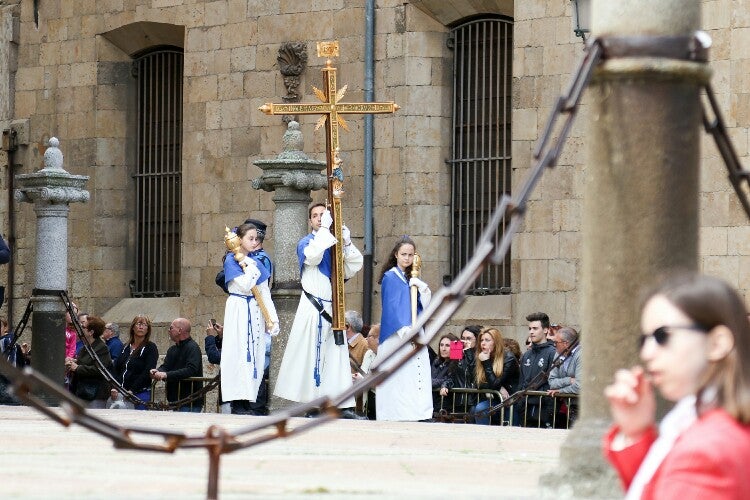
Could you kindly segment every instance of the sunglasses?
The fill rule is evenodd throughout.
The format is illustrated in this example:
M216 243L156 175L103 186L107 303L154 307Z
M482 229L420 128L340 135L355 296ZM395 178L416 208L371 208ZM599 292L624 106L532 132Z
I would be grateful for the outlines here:
M664 346L668 343L670 335L670 330L680 329L693 331L697 331L705 333L709 331L706 328L696 324L692 325L678 326L663 326L656 329L651 334L642 334L639 339L639 350L643 347L648 338L652 337L659 346Z

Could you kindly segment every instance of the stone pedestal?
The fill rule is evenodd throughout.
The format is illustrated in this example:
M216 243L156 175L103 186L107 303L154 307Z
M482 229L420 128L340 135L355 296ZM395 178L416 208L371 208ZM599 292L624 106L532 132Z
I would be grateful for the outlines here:
M63 169L63 154L58 148L59 142L55 137L49 139L49 146L44 154L44 168L35 173L16 175L15 181L18 188L15 193L16 200L33 203L37 217L35 286L32 296L33 307L32 320L32 365L34 369L61 385L64 381L65 330L65 309L57 291L67 289L68 216L70 202L88 202L90 194L83 188L90 177L70 174Z
M699 89L709 76L707 64L672 59L619 57L607 60L596 73L588 92L589 101L587 151L584 203L582 273L582 350L583 376L580 417L561 449L561 471L541 480L541 487L553 489L556 498L621 498L620 485L601 453L601 438L611 422L608 405L602 390L612 381L615 370L639 363L638 350L640 298L643 290L671 268L696 269L698 261L700 108ZM595 36L670 35L690 35L700 27L700 1L670 0L655 3L647 0L616 2L597 0L593 6L593 32Z
M310 191L326 188L326 176L320 172L326 168L326 162L310 159L303 151L303 138L297 121L290 121L283 138L283 151L274 159L253 162L264 171L261 177L253 180L253 188L274 192L273 200L275 204L274 217L274 287L272 297L279 317L281 330L279 335L273 339L270 372L270 389L273 390L301 293L300 272L296 249L298 241L308 233L308 208L311 200ZM285 400L272 396L270 406L273 411L291 404Z

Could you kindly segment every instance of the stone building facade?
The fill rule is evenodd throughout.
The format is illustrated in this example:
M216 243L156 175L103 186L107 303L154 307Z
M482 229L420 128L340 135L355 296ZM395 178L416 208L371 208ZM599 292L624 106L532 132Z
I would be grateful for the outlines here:
M250 182L262 173L252 162L277 155L286 124L277 116L265 116L256 109L265 102L280 102L287 90L277 62L280 45L295 40L307 46L307 68L299 77L303 102L315 102L312 85L320 87L324 60L315 56L315 41L338 39L341 55L335 62L340 85L348 84L347 102L363 101L365 0L300 2L280 0L66 0L54 1L0 0L0 126L17 132L18 150L2 153L2 191L12 190L12 175L39 170L47 138L59 137L68 172L89 176L90 203L71 206L69 226L70 261L69 293L86 310L126 324L135 313L146 313L162 324L182 315L201 325L222 314L225 296L213 281L224 252L223 229L251 216L271 223L266 247L273 256L273 203L271 194L251 189ZM467 20L491 16L512 22L511 192L527 175L535 146L556 97L565 87L584 46L574 34L569 0L410 0L374 1L374 100L398 102L399 112L375 117L373 217L375 278L395 240L404 233L414 237L424 260L424 279L436 289L451 273L451 242L457 229L452 221L451 172L454 74L451 29ZM512 247L507 293L471 296L448 327L470 322L500 326L508 336L524 339L526 313L546 310L556 323L579 325L582 194L585 171L586 100L556 170L546 172L529 206L525 222ZM178 260L178 293L159 297L132 293L138 258L137 185L137 92L133 61L157 46L182 53L179 243L165 259ZM721 276L746 292L750 253L750 227L725 176L720 158L707 136L703 146L701 259L704 271ZM750 91L747 49L750 29L750 1L704 1L704 25L715 41L711 54L714 83L740 157L747 161ZM33 210L9 199L0 205L2 231L13 240L14 260L8 296L17 320L31 293L35 247ZM363 119L356 117L341 139L349 174L343 208L357 244L362 247L364 224ZM314 130L317 117L301 118L308 156L324 159L325 134ZM363 307L363 281L360 275L347 284L348 308ZM372 321L379 321L378 286L372 291Z

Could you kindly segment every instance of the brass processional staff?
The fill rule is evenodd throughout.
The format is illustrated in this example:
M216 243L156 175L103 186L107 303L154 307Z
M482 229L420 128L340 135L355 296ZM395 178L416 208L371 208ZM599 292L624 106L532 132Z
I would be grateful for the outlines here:
M410 285L411 311L411 317L412 325L416 324L417 319L418 299L418 289L417 285ZM412 265L412 269L410 273L410 278L419 278L421 269L421 257L415 253Z
M341 198L343 194L343 174L339 143L339 126L348 131L347 123L342 114L373 114L392 113L400 108L395 102L345 103L338 102L345 96L347 85L337 90L337 68L333 67L331 58L340 56L338 41L317 42L317 56L327 58L326 65L322 70L325 83L323 91L313 86L313 92L321 102L312 104L296 103L274 104L269 102L258 109L267 115L297 115L318 114L323 115L318 119L315 130L325 125L326 133L326 145L327 203L333 219L333 234L338 242L333 248L331 283L332 287L332 328L338 345L344 345L345 315L344 286L344 266L342 228L343 218L341 206Z

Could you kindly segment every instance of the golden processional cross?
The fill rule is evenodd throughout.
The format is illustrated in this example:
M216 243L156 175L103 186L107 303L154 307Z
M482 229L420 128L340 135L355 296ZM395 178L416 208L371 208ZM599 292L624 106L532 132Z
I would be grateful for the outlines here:
M328 191L328 204L332 213L334 235L338 242L333 248L332 271L331 279L332 291L333 333L345 331L344 274L341 197L344 195L342 163L340 156L339 135L339 126L348 131L347 123L342 114L373 114L392 113L400 108L395 102L376 103L340 103L347 90L347 86L337 89L336 68L332 66L331 58L339 55L338 41L317 42L317 57L327 57L326 65L322 70L326 84L323 90L313 87L313 91L321 102L312 104L296 103L277 104L267 103L258 109L267 115L299 115L320 114L315 130L325 125L326 133L326 148ZM339 334L342 343L343 335Z

